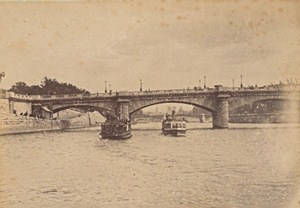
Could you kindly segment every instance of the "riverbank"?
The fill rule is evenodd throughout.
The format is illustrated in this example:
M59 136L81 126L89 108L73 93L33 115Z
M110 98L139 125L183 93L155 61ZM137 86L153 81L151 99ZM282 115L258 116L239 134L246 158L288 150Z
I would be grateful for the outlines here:
M65 110L67 111L61 113L60 116L63 120L55 119L52 120L48 119L39 119L27 116L20 115L19 113L15 114L12 114L9 109L9 103L7 99L0 99L0 135L4 135L23 134L28 133L43 132L68 130L72 131L80 129L83 131L87 128L88 129L93 126L100 122L99 117L102 117L97 113L83 114L79 112L70 110ZM27 111L30 115L30 111L18 108L17 112L25 112Z
M72 123L70 122L68 126L65 126L64 122L63 122L59 120L49 120L45 119L45 120L30 118L18 117L10 115L8 115L3 118L3 116L1 116L0 127L0 136L3 135L26 134L29 133L48 132L53 131L66 131L70 132L79 131L100 131L100 126L91 126L93 127L88 126L83 123L76 122Z
M31 118L19 117L12 115L9 114L5 115L1 114L0 129L0 135L16 134L29 133L38 132L53 131L62 130L63 128L60 121L52 120L44 120Z
M40 132L59 130L63 129L62 128L61 122L57 120L38 119L26 116L12 114L9 109L9 103L7 99L0 99L0 135L19 134L27 133ZM25 112L26 110L24 109L20 112Z

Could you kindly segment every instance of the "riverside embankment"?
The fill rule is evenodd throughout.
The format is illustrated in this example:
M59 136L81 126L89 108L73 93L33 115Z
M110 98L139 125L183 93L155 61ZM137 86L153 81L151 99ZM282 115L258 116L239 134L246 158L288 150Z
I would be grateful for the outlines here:
M44 118L45 119L28 116L32 114L32 107L29 103L23 102L16 102L10 103L7 97L6 91L2 91L0 94L0 135L17 134L52 131L65 130L84 130L91 127L99 127L100 123L104 121L104 117L98 112L86 112L81 110L75 109L66 109L57 113L50 119Z
M60 121L48 120L35 120L30 118L24 119L26 118L19 118L17 117L12 119L12 118L7 117L3 119L1 119L0 130L0 135L14 134L25 133L41 132L46 131L61 130L63 129Z
M80 115L76 117L68 119L66 121L58 120L40 119L29 117L21 116L20 113L17 113L17 115L10 113L8 99L0 99L0 135L2 135L28 133L38 132L53 131L68 129L76 129L85 128L91 126L91 117L90 120L85 116ZM18 112L26 112L29 109L24 109L18 108ZM93 122L95 120L92 115ZM92 123L95 124L95 122Z
M18 115L18 116L11 113L10 113L8 100L4 98L3 98L1 99L0 100L0 135L12 134L25 133L38 132L45 131L58 130L62 129L63 126L62 126L60 121L51 120L47 120L37 119L29 117L25 117Z

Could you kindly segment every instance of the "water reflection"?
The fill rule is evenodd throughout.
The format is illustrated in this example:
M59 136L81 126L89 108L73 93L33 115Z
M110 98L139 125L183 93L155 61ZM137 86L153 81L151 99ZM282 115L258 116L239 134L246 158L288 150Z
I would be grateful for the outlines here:
M1 147L0 160L1 164L0 199L1 207L135 207L273 207L284 207L293 208L296 193L299 189L300 143L298 138L299 126L292 126L278 125L271 128L267 126L248 125L234 126L228 130L212 130L205 126L198 127L189 130L186 137L174 138L161 135L160 127L156 128L157 124L145 126L136 126L141 130L134 130L132 139L119 141L99 139L99 131L73 132L60 132L19 135L1 137L0 142ZM149 128L153 130L148 131L142 128Z

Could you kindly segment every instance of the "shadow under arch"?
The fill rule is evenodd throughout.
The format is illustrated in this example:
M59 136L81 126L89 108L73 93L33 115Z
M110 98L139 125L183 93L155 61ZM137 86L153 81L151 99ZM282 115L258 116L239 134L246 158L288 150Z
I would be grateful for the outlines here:
M98 112L104 117L106 117L108 113L112 114L112 110L110 109L97 106L93 105L81 104L74 104L66 106L57 108L52 110L53 113L57 113L63 110L70 109L70 108L74 108L86 111L91 112L97 111Z
M297 107L299 110L300 112L300 100L295 99L283 98L267 98L263 99L259 99L252 101L251 101L244 103L241 105L233 106L235 107L230 109L230 113L231 113L238 109L243 107L248 106L259 103L262 103L270 101L279 102L277 103L283 102L288 105L293 105L293 107ZM285 110L290 110L288 109L282 109ZM294 105L296 104L297 106Z
M201 108L211 113L213 113L216 111L213 109L209 108L205 106L194 103L189 102L177 101L162 101L160 102L152 103L148 105L143 106L134 110L130 112L129 111L129 116L130 116L134 113L147 107L148 107L161 104L168 103L174 103L185 104L190 105Z

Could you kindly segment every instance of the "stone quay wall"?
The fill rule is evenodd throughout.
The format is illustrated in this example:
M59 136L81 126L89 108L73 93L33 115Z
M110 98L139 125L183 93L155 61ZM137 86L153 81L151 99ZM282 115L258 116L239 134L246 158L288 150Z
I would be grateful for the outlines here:
M7 99L0 99L0 135L24 133L39 132L47 131L60 130L64 128L59 120L45 120L28 117L24 117L20 115L15 115L10 113L9 110L9 103Z

